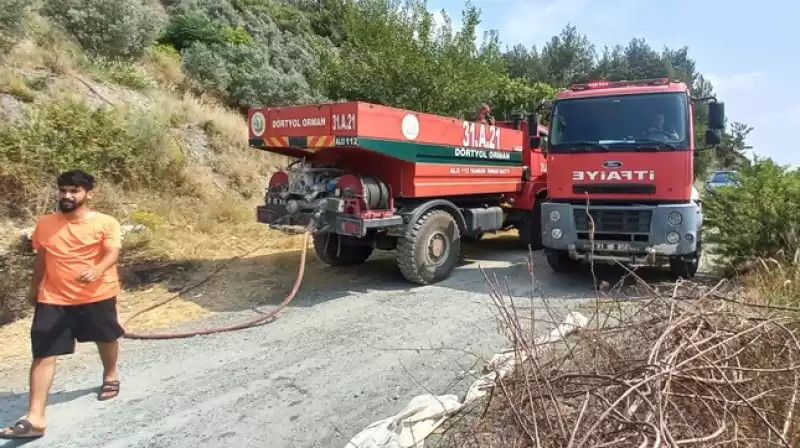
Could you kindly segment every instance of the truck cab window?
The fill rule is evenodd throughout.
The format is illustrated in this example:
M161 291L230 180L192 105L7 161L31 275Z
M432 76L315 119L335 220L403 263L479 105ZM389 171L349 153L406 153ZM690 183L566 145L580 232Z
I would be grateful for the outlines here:
M597 143L596 150L627 151L634 151L643 144L662 142L679 150L687 150L689 145L689 101L684 93L661 93L633 94L566 99L556 102L553 112L553 138L550 142L549 152L568 152L572 149L569 144L578 144Z

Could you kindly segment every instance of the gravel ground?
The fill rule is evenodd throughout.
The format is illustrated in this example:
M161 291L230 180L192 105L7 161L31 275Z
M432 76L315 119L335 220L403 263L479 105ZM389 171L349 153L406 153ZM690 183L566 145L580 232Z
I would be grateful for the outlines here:
M391 256L377 256L353 271L359 280L342 285L322 285L308 279L294 303L269 324L238 332L174 341L124 341L120 361L122 392L116 400L102 403L94 399L102 371L92 346L81 346L77 355L61 360L50 400L48 434L28 447L178 447L344 447L347 441L368 424L396 413L413 397L424 392L463 394L478 370L476 355L486 358L508 345L499 329L478 263L489 273L507 278L516 297L530 297L531 287L524 251L512 249L508 240L490 241L464 248L468 258L450 279L437 285L411 288L400 276ZM590 276L583 275L561 276L552 274L539 251L535 256L539 285L554 307L570 308L593 296ZM27 402L27 372L0 379L0 421L6 425L24 413ZM190 327L203 327L238 321L253 313L226 313ZM0 447L15 446L15 442L0 441Z

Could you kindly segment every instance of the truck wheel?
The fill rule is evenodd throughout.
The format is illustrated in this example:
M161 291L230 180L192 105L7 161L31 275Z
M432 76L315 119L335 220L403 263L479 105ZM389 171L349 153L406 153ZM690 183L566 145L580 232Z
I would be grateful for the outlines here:
M551 269L555 272L560 273L565 273L574 271L578 266L579 262L569 257L569 253L565 251L550 250L546 250L545 253L546 260Z
M520 242L526 250L530 246L530 250L539 250L543 248L542 240L541 203L538 199L534 206L532 212L526 215L524 220L518 228Z
M695 253L691 255L692 259L686 260L681 257L675 257L670 259L670 271L673 277L677 278L692 279L697 273L702 255L702 235L698 233L697 249Z
M398 241L398 264L402 274L410 282L422 285L438 282L450 276L458 261L460 254L460 234L458 226L452 215L442 210L430 210L418 219L407 235Z
M317 257L326 264L333 266L349 266L361 264L367 260L373 251L372 247L366 244L361 244L350 237L336 234L326 233L320 233L313 236L314 247Z

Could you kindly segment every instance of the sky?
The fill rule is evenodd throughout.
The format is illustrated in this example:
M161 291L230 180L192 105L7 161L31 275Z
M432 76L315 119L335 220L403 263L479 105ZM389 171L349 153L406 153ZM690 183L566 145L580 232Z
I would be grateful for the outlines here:
M753 127L747 143L753 147L752 152L761 157L769 157L783 165L800 166L800 146L787 144L788 130L800 130L800 54L796 35L800 14L800 2L769 0L754 3L741 0L591 0L472 0L472 4L481 10L481 29L497 29L504 49L518 43L539 48L568 24L574 25L594 43L599 53L604 46L625 45L634 37L645 39L652 48L659 52L666 46L676 49L687 46L698 71L711 81L718 99L724 102L729 123L738 121ZM428 0L428 6L433 12L446 11L456 27L460 22L464 0Z

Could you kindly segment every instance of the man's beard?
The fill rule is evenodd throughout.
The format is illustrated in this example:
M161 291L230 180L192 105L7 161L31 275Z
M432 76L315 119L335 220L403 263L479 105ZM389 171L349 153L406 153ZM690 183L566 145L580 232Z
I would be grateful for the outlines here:
M83 201L79 202L73 199L61 199L58 203L59 210L64 213L68 213L72 212L78 208L83 205Z

